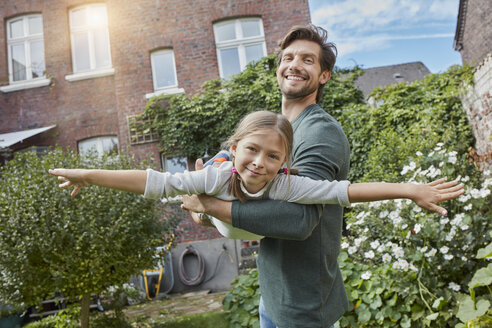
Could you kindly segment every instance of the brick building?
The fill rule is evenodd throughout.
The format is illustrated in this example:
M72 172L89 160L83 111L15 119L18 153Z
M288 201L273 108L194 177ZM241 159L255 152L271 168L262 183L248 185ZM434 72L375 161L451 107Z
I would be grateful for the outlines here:
M492 1L488 0L460 0L458 17L454 43L454 49L460 52L464 64L474 66L474 82L473 86L468 86L466 91L462 96L463 105L466 112L476 140L475 147L479 156L479 160L483 169L492 168Z
M0 92L0 153L7 157L6 149L17 151L35 145L41 150L50 145L69 146L83 152L93 147L102 152L129 148L130 152L139 157L150 156L161 159L163 169L172 171L186 168L188 164L185 158L168 158L160 152L155 136L142 134L130 135L129 122L133 116L142 112L148 99L154 95L180 93L193 94L205 80L232 75L243 69L248 62L274 52L278 41L292 25L310 23L308 0L196 0L192 1L172 0L103 0L99 1L67 0L2 0L0 4L0 14L3 20L0 30ZM193 226L189 220L182 224L182 241L218 237L209 229Z

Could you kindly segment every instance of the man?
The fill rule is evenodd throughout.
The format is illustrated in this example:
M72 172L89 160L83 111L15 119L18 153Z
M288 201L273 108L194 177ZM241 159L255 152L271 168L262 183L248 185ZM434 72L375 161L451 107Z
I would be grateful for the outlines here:
M272 200L252 201L243 203L222 201L208 196L187 197L183 199L185 209L205 212L237 227L264 236L260 243L258 266L261 293L260 312L260 327L265 328L273 327L290 328L331 327L347 310L347 300L340 271L336 260L340 249L343 209L338 205L303 205ZM282 94L282 112L294 126L294 141L292 166L299 170L299 174L319 180L343 180L347 178L349 167L349 144L339 123L318 106L324 84L329 80L335 61L336 46L326 41L327 33L321 28L309 25L293 27L281 42L277 60L277 81Z

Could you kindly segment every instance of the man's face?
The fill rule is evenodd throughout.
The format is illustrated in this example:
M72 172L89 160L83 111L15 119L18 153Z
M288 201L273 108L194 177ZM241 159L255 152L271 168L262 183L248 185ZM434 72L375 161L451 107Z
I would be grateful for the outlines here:
M305 40L294 40L288 47L283 50L281 60L276 72L278 83L284 97L290 99L303 98L312 94L316 95L319 85L327 82L331 75L330 71L321 71L320 59L319 57L321 48L316 42Z

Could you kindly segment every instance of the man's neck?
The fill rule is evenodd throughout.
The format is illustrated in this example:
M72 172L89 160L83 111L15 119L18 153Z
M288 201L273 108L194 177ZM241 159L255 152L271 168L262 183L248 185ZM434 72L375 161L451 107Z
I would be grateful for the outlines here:
M308 97L301 99L286 99L284 96L282 99L282 114L291 122L306 108L310 105L316 104L315 98Z

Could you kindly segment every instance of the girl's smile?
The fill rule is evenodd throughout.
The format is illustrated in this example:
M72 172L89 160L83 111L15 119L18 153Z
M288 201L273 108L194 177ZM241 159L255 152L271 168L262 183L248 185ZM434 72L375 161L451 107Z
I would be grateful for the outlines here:
M284 163L286 158L284 145L281 136L275 130L269 129L262 129L243 138L236 144L230 147L234 156L234 165L241 179L243 185L249 193L256 193L262 189L266 184L276 176Z

